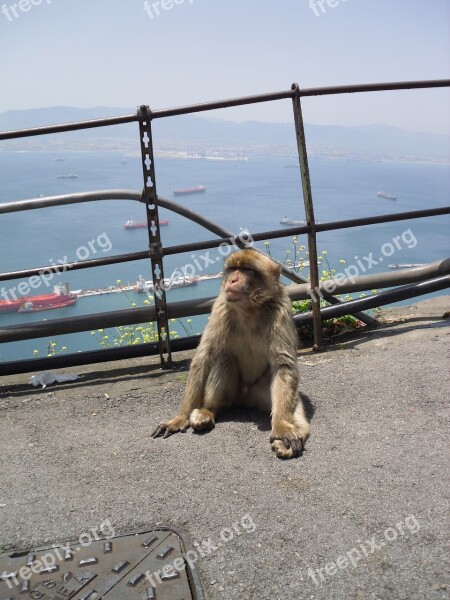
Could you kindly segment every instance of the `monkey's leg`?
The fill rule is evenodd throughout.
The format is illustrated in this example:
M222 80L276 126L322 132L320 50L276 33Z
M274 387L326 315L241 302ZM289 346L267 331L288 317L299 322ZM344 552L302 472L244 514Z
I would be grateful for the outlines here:
M204 399L202 407L194 409L190 416L189 422L192 428L196 431L208 430L214 428L217 412L222 408L230 405L238 392L238 386L239 382L237 365L232 357L221 357L216 361L211 369L206 383Z
M297 391L298 379L297 372L292 369L282 368L275 375L271 386L272 400L272 429L270 440L273 449L279 458L291 458L300 455L304 445L309 435L309 426L304 413L303 405Z

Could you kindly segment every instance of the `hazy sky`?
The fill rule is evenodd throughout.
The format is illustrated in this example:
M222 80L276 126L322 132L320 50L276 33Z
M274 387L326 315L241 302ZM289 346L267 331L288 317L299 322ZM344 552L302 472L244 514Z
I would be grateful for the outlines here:
M450 0L148 0L107 0L0 0L0 36L1 78L0 111L61 105L81 107L110 106L134 108L141 103L160 108L286 89L295 81L302 87L445 78L450 78ZM352 125L382 123L422 131L450 133L450 88L433 90L388 92L304 99L304 118L308 123ZM289 100L250 107L229 109L209 114L215 117L236 120L290 121L291 105Z

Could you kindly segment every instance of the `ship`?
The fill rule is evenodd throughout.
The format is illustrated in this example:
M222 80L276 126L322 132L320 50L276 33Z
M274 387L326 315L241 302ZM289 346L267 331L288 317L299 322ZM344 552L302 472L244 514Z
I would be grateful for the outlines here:
M306 221L301 220L297 220L286 217L285 217L280 220L280 224L285 225L305 225L307 224Z
M69 172L71 173L65 175L61 175L57 176L57 179L77 179L78 177L78 175L73 172Z
M74 298L55 300L53 302L45 303L38 303L34 301L28 301L24 303L19 307L18 312L21 313L27 313L43 311L62 308L72 305L76 302L77 298Z
M294 270L299 268L308 267L310 266L310 264L308 260L299 260L292 264L289 263L285 264L286 268L290 270Z
M175 277L168 279L164 279L162 285L163 289L168 290L173 288L186 287L190 286L197 285L198 281L197 277L183 276L179 277ZM153 281L145 280L143 276L140 275L137 280L134 290L136 293L153 292L154 290L154 286Z
M18 312L21 307L28 302L32 302L34 306L45 306L58 304L57 308L63 303L70 300L76 300L77 296L76 294L70 292L68 284L58 284L54 286L54 293L46 294L35 296L25 296L11 300L0 300L0 313L7 312Z
M377 194L378 197L390 200L397 200L397 198L396 196L383 191L379 191Z
M124 225L124 228L127 229L146 228L147 226L147 222L145 221L141 221L127 220ZM159 222L160 226L164 225L168 225L169 221L168 219L160 219ZM154 221L152 221L150 225L154 225Z
M421 263L401 264L394 264L390 263L392 264L388 264L388 268L391 269L408 269L420 267L425 266L425 263Z
M207 188L203 185L196 185L196 186L174 190L173 193L176 196L181 196L193 194L203 193L205 192Z

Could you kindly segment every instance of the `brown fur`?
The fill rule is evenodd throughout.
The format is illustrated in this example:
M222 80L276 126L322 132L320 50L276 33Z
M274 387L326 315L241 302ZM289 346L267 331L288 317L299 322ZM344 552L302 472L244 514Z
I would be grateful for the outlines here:
M163 434L165 438L179 431L185 431L190 427L197 431L214 428L216 415L221 408L235 406L254 407L272 414L272 430L270 439L273 449L281 459L300 455L309 433L309 427L298 392L297 347L297 336L292 317L291 304L283 285L279 283L280 267L269 258L249 248L233 254L225 261L225 272L221 291L214 304L210 318L191 364L184 400L176 417L158 426L152 435L156 437Z

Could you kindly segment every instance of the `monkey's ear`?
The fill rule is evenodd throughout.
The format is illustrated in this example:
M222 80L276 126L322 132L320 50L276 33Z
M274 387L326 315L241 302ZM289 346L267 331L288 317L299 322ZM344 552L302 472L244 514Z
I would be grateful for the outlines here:
M271 272L275 279L278 281L280 277L281 273L282 270L281 265L278 264L273 262L273 266L271 266Z

